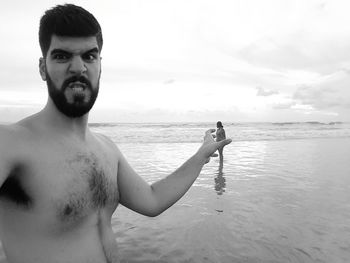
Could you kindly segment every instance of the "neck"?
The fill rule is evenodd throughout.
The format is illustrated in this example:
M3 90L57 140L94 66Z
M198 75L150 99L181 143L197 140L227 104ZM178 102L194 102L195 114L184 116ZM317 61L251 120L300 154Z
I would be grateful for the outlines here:
M70 135L77 136L84 140L85 140L86 136L88 132L88 113L80 117L74 118L69 117L60 112L56 107L50 97L45 107L41 112L46 122L49 126L53 127L55 131L61 134L66 135Z

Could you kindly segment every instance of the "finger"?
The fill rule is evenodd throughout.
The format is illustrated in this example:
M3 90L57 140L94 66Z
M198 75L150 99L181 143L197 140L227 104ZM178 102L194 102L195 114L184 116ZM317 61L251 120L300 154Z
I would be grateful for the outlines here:
M210 135L212 134L207 132L204 137L204 142L205 140L214 141L214 139L212 135Z
M206 136L208 134L210 134L216 131L215 129L209 129L205 132Z
M232 139L227 139L223 140L219 142L218 141L219 147L223 147L231 143L232 141Z

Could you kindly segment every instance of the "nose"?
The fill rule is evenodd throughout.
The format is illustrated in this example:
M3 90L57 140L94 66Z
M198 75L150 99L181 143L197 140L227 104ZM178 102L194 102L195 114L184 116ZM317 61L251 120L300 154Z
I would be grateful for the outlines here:
M84 60L79 56L73 56L72 60L71 61L69 69L70 73L75 74L81 75L81 74L85 73L87 69Z

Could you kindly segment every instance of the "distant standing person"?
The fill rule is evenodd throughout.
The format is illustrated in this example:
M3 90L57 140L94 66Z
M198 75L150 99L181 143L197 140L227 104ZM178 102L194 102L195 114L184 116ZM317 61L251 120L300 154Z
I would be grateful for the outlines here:
M224 129L221 121L218 121L217 123L216 140L218 142L226 139L225 129L224 131ZM219 147L218 150L220 158L220 160L223 160L223 147Z

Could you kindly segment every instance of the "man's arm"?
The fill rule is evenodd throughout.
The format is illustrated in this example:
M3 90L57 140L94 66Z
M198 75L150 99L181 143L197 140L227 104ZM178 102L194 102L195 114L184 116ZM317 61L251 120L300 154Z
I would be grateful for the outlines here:
M120 155L118 170L118 183L120 195L120 203L129 208L144 215L151 216L157 216L175 203L186 193L198 176L204 164L208 162L211 156L219 147L223 147L231 142L230 138L219 142L215 142L211 134L214 130L208 130L205 135L203 144L196 153L174 172L168 176L150 185L143 180L132 168L121 154Z

